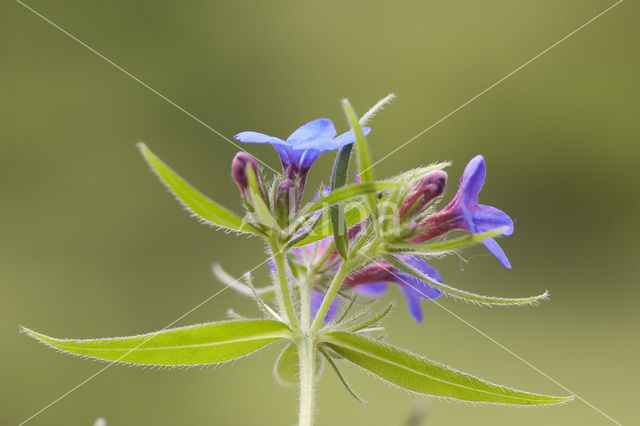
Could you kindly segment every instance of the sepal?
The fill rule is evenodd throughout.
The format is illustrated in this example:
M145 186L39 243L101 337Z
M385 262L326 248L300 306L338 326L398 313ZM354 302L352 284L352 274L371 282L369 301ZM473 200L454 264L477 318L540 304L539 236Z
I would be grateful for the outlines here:
M371 183L375 181L370 151L365 135L363 133L358 117L348 99L343 99L342 103L348 121L356 137L356 143L355 141L358 161L358 169L360 178L363 183ZM377 198L375 194L369 193L366 197L374 217L378 216L377 207Z
M452 287L442 283L432 278L413 267L400 260L393 255L383 254L382 257L400 270L419 279L440 290L445 295L473 303L490 306L498 306L531 305L547 299L549 295L546 291L540 295L524 298L505 298L479 295Z

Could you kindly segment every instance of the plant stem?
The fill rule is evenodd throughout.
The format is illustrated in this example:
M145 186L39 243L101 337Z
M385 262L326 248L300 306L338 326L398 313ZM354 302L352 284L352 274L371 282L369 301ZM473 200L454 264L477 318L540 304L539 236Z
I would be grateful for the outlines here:
M310 294L311 292L310 283L306 282L300 282L300 289L300 326L303 333L308 333L309 329L311 316L310 309Z
M314 339L308 336L303 336L297 344L299 363L299 396L300 400L299 413L299 421L298 426L312 426L313 422L315 391L315 357L316 355Z
M279 280L279 297L284 308L287 317L291 326L295 333L299 333L300 329L293 305L287 279L285 260L285 254L279 245L275 241L271 241L270 244L276 265L277 273Z
M345 259L341 264L332 281L329 288L313 321L309 330L309 335L315 338L326 316L330 306L334 299L344 279L349 271L349 262Z

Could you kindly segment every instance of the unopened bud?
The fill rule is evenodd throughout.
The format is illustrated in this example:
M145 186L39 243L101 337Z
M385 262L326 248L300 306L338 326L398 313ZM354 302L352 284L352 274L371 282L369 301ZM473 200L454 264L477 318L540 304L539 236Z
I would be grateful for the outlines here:
M238 152L232 161L231 172L232 177L245 197L248 197L248 177L246 171L247 165L251 165L252 168L257 179L258 179L258 163L251 155L245 152ZM258 180L258 184L260 187L260 183ZM262 191L261 186L260 189Z
M276 205L275 207L278 212L283 214L283 216L288 216L289 212L292 208L291 204L295 199L295 195L294 195L296 187L294 180L290 178L287 178L279 184L277 188L276 199Z
M394 267L386 261L377 261L379 262L372 263L348 275L343 282L342 287L347 288L378 282L387 281L392 281L394 274Z
M399 217L402 218L408 213L413 216L420 212L424 207L428 203L443 193L446 185L447 175L444 171L438 170L429 173L424 176L407 195L402 202L399 212Z

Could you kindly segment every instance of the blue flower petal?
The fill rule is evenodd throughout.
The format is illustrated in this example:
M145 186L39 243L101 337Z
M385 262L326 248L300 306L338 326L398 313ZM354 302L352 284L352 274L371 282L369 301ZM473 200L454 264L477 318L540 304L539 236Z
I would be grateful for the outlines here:
M442 292L438 289L419 279L402 271L396 274L399 279L398 283L406 298L409 310L412 315L418 322L422 322L422 311L419 300L422 299L432 300L441 296ZM416 256L403 255L397 257L401 260L438 282L442 282L441 277L437 270Z
M288 146L288 143L276 137L271 136L257 132L250 131L247 131L236 134L233 138L244 143L267 143L275 145L279 145Z
M436 269L427 263L419 257L410 255L398 255L396 257L416 269L420 271L434 280L438 282L442 283L442 279L440 275Z
M460 189L463 195L463 202L466 204L470 203L475 204L478 202L478 195L482 188L483 187L486 175L486 164L482 155L478 155L473 158L470 161L467 165L460 180Z
M431 300L439 298L442 294L441 290L438 289L432 286L427 283L407 274L402 273L400 274L402 281L400 284L403 287L408 287L412 289L419 297L427 300ZM437 283L442 281L434 278L436 277L431 276Z
M311 316L315 317L324 299L324 295L316 290L312 290L310 296L310 306ZM339 310L340 304L338 298L335 298L331 304L323 321L325 323L330 321L335 317Z
M322 118L312 121L300 127L289 136L286 141L275 137L256 132L242 132L234 136L236 140L247 143L268 143L274 146L280 157L285 172L291 175L299 175L304 183L309 168L323 152L336 150L343 146L355 142L355 137L352 130L337 137L335 128L331 120ZM371 128L363 128L364 135L370 132Z
M373 297L373 298L382 296L386 292L387 288L387 282L382 281L380 282L376 282L368 283L356 286L352 289L357 293L369 297Z
M502 234L507 235L512 235L514 226L512 219L504 212L494 207L483 205L476 205L472 210L472 219L477 231L475 232L484 232L503 227L509 228Z
M418 293L411 288L407 286L400 286L400 287L404 294L407 302L407 306L411 314L418 323L421 323L423 319L423 314L422 309L420 303L420 297Z
M505 268L511 269L511 265L506 255L503 250L499 245L494 239L488 239L482 242L488 250L492 253Z
M316 140L333 139L336 134L335 128L331 120L323 118L320 118L305 124L296 130L287 138L287 142L295 149L299 145L304 144Z
M276 137L270 136L258 132L246 131L235 135L234 139L244 143L270 143L276 150L280 157L283 167L291 163L290 152L291 151L289 143Z
M354 143L356 139L354 131L350 130L334 138L333 141L336 147L336 149L349 144ZM372 130L368 127L363 127L362 130L364 135L367 136Z
M296 170L300 170L304 171L309 169L316 160L324 151L318 150L314 148L305 148L307 149L295 150L291 150L289 154L290 158L290 162Z

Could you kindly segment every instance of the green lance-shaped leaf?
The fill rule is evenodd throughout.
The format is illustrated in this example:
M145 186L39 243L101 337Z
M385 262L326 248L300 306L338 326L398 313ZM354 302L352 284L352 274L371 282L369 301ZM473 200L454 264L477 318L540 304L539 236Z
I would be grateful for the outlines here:
M374 175L369 147L366 139L363 133L358 117L347 98L342 101L342 102L347 118L356 136L356 146L358 161L360 178L363 183L372 182L375 180ZM371 193L367 195L369 206L373 214L377 217L377 199L376 195Z
M388 254L383 254L382 257L394 266L403 271L441 290L445 295L461 299L465 301L483 305L493 306L526 305L534 304L548 298L548 292L535 296L523 298L505 298L479 295L452 287L437 281L425 274L393 256Z
M146 365L171 366L191 366L224 362L245 356L281 339L291 337L291 331L284 323L272 320L236 320L202 324L170 329L135 336L97 339L60 339L47 336L22 327L23 332L53 348L72 354L113 362Z
M152 170L166 187L174 194L184 207L196 217L205 223L235 231L242 232L260 234L259 230L250 224L243 221L239 216L205 196L193 187L170 168L151 151L143 142L137 144L140 151Z
M399 243L394 243L392 248L405 252L409 251L413 253L419 254L423 253L427 254L435 252L436 253L440 253L458 249L470 245L501 235L507 230L507 227L503 227L484 232L471 234L470 233L463 236L447 240L443 240L421 244Z
M348 318L334 326L335 329L354 332L368 327L379 322L383 319L390 313L394 306L392 302L381 309L366 309L359 312L352 317Z
M343 202L330 206L331 223L333 231L335 247L343 259L347 259L349 242L347 236L347 228ZM338 153L335 161L332 173L331 186L332 191L345 185L347 178L349 162L353 144L349 144L341 148Z
M566 403L574 397L549 396L526 392L491 383L399 348L356 333L338 331L324 335L323 340L334 351L351 362L392 384L413 392L431 396L449 398L461 401L531 406Z
M402 184L395 182L370 182L366 183L362 183L346 186L337 189L309 204L302 209L299 215L306 215L327 206L344 201L357 196L371 194L377 199L376 192L388 189L396 188Z
M302 238L293 242L292 246L303 246L327 237L333 234L333 227L331 221L329 212L325 210L318 218L316 222L312 225L312 229L308 234L301 236ZM345 220L347 228L351 227L365 219L369 215L368 210L361 201L356 203L347 204L345 214Z
M324 350L321 345L318 349L319 353L323 356L331 367L342 384L352 397L361 403L367 402L361 398L353 389L349 383L343 375L329 354Z
M298 352L295 344L290 343L285 347L278 357L274 366L273 374L279 384L290 387L297 386L299 379L299 365ZM318 352L315 357L315 380L318 381L322 373L323 361Z

